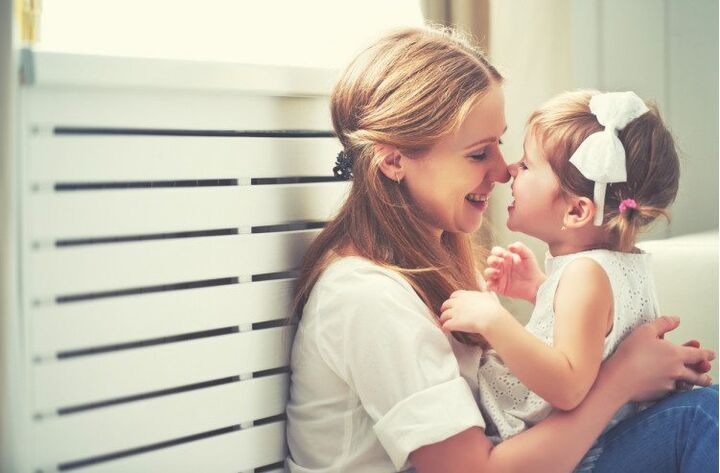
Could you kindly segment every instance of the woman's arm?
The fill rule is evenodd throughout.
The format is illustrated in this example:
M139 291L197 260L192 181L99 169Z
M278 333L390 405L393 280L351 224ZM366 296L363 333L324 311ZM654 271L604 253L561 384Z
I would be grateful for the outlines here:
M472 428L440 442L419 448L410 455L410 459L419 473L441 472L448 473L516 472L535 471L570 472L578 463L619 407L631 400L639 401L654 400L674 389L676 381L680 380L704 386L711 383L709 376L694 371L689 367L705 365L715 357L713 352L690 346L677 346L662 339L665 333L676 328L679 323L678 318L662 317L652 322L640 326L620 344L617 351L603 364L595 383L584 401L573 411L555 413L534 427L494 447L480 428Z

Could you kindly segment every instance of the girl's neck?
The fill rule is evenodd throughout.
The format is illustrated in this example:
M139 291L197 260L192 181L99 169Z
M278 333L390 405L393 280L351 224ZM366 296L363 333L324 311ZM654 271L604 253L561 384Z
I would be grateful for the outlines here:
M609 249L609 245L597 244L580 245L574 244L555 243L553 244L549 244L549 251L552 256L560 256L598 249Z
M569 229L562 232L562 236L556 240L551 242L547 242L550 254L553 256L559 256L597 249L610 249L611 245L608 242L605 234L598 228L589 229L583 228L573 230Z

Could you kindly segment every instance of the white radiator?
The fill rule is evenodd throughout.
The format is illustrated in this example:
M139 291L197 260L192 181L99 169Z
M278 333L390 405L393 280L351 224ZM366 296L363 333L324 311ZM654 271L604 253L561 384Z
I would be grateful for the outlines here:
M327 96L336 71L136 59L103 58L42 53L24 53L18 96L17 142L18 236L17 324L10 324L21 343L14 357L17 382L5 387L14 397L13 430L18 448L12 468L22 471L132 472L137 471L209 472L282 471L285 454L284 413L288 383L288 355L293 330L287 323L297 265L304 249L343 200L348 183L334 181L331 169L341 145L332 137Z

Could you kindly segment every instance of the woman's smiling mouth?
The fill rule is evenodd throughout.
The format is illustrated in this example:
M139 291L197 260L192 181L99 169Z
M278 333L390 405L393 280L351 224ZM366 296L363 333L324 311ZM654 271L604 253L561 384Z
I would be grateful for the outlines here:
M467 201L472 205L480 210L484 210L486 209L489 198L488 194L481 194L471 193L466 195L465 200Z

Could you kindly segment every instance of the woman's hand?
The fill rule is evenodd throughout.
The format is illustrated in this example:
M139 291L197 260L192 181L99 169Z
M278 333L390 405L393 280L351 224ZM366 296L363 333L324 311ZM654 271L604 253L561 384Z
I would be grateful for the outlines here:
M695 364L690 365L689 367L699 374L706 373L711 370L712 366L709 360L703 360ZM682 391L688 390L692 389L693 385L694 384L681 380L676 382L676 389ZM685 346L697 348L700 348L700 342L696 340L691 340L683 344Z
M711 350L700 348L696 341L690 341L681 347L663 339L665 333L675 329L679 324L679 318L664 316L642 325L634 330L618 347L616 351L602 366L600 375L613 377L615 385L621 390L628 400L639 401L650 401L659 399L684 383L690 385L709 386L713 380L706 372L710 367L709 362L715 359L715 353Z
M507 250L501 247L493 247L487 261L488 266L483 273L489 290L505 296L527 300L534 303L538 288L545 281L545 276L540 268L534 255L530 249L519 241L508 246Z

